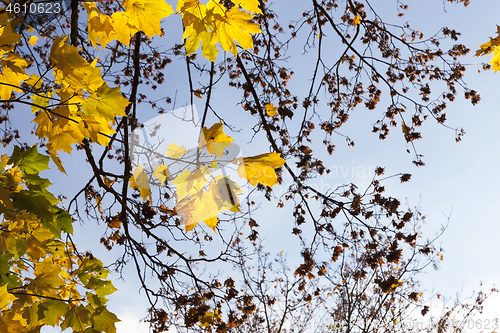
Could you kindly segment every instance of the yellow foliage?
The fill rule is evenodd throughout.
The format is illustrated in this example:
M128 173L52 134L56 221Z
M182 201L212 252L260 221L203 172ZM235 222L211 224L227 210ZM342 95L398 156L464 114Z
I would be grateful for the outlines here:
M61 37L57 36L52 45L49 59L53 63L55 72L56 80L60 85L65 87L69 86L73 89L83 89L89 91L95 91L104 84L101 75L100 70L89 64L80 55L77 47L73 46L67 44L68 36Z
M9 285L5 284L4 286L0 287L0 310L4 310L10 303L17 299L18 298L9 293L8 294L7 287Z
M215 44L219 43L225 51L230 51L237 57L237 52L236 42L244 49L253 48L252 33L260 33L261 31L257 24L249 22L254 16L239 8L239 6L253 12L260 13L258 6L258 1L252 0L232 1L238 5L228 10L221 4L219 0L211 0L205 5L196 0L179 0L177 6L177 10L181 12L183 18L184 30L183 40L185 40L186 51L187 55L194 53L198 48L201 41L203 56L214 62L218 52Z
M269 103L271 104L267 104L265 108L268 115L271 116L275 116L279 115L277 111L278 107L274 107L273 103Z
M182 223L185 227L186 231L192 230L198 223L201 220L210 227L214 232L218 221L217 216L219 210L215 201L214 195L209 192L201 191L196 194L190 196L177 203L176 208L177 213L184 215Z
M223 126L222 121L215 124L209 129L204 127L200 136L198 147L200 150L206 147L208 152L212 155L219 157L224 156L224 150L232 144L233 139L222 132Z
M178 159L188 151L186 149L182 147L177 145L178 144L172 143L174 144L170 144L167 148L167 156L168 156L174 159Z
M167 166L163 165L158 165L155 169L153 175L153 177L156 177L159 181L161 186L163 186L164 183L167 178L171 178L171 176Z
M475 57L486 55L494 52L493 56L490 62L488 63L492 65L494 71L496 72L500 70L500 53L499 49L500 43L500 26L497 25L497 37L489 39L491 40L479 46L481 48L475 52Z
M161 35L161 28L160 21L166 17L173 13L172 7L163 0L123 0L123 6L126 10L125 14L129 17L128 23L133 26L142 31L150 38L156 35Z
M242 178L246 178L253 187L258 183L271 187L277 183L277 177L275 169L284 166L285 160L277 153L273 152L250 157L243 158L243 163L240 164L238 168L238 175Z
M143 170L141 165L140 165L134 170L133 175L130 179L130 184L129 186L134 189L137 188L139 189L143 201L147 201L146 200L148 197L150 201L152 201L151 192L149 187L148 176Z

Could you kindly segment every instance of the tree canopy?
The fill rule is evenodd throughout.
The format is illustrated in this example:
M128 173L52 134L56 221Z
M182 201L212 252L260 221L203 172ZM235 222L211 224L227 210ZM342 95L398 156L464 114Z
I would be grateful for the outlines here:
M4 123L0 140L6 153L1 156L0 195L0 327L2 332L38 332L46 325L79 332L115 332L118 318L106 304L116 290L110 279L127 265L133 266L150 306L147 319L155 333L175 329L182 332L305 332L318 317L328 323L315 330L325 332L357 332L406 331L400 324L405 318L429 317L428 299L419 285L417 273L440 262L441 252L419 228L425 218L418 208L404 207L385 184L388 179L410 182L411 174L386 175L383 165L373 169L369 185L363 189L351 183L325 189L314 185L332 172L329 166L339 144L356 145L342 130L356 108L370 110L376 118L371 133L382 141L394 132L400 132L416 168L426 164L414 143L422 137L421 128L432 120L447 129L447 105L461 96L475 105L481 96L464 82L465 67L459 59L471 51L459 42L460 33L446 26L430 37L401 19L410 8L404 1L390 1L398 10L392 18L380 3L368 0L315 0L274 4L264 0L178 0L174 7L163 0L81 1L0 0L0 123ZM51 182L39 175L50 165L66 175L63 155L70 155L93 173L81 190L57 198L49 191ZM72 238L74 221L103 224L102 248L121 252L116 261L103 263L93 255L100 249L80 249ZM276 256L267 251L258 227L267 223L277 223L281 233L294 236L300 247L290 264L282 251ZM441 332L463 328L464 321L454 320L461 312L466 318L479 309L486 295L481 291L471 304L457 303L435 321L434 330ZM31 121L37 144L31 146L9 119L14 111ZM477 56L494 52L490 67L499 70L499 37L480 46ZM279 221L272 221L259 214L259 205L266 201L281 211ZM462 128L453 128L457 143L465 133ZM470 0L448 0L444 2L468 5Z

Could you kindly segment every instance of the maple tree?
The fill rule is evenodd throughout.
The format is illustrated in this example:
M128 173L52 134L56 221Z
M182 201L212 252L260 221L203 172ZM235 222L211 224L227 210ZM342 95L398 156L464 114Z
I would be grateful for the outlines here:
M324 330L373 331L380 327L398 329L396 324L412 307L425 316L429 309L414 275L440 258L431 241L423 240L418 227L423 218L417 209L402 208L398 199L385 194L384 168L378 166L371 184L363 191L350 183L326 193L311 186L313 180L332 172L323 164L327 158L319 150L335 156L335 138L352 111L360 107L380 113L372 132L384 141L391 129L401 127L403 138L414 151L414 165L425 165L414 144L422 136L418 129L429 119L445 124L447 102L455 100L459 86L474 105L480 100L479 94L463 83L465 68L457 59L470 51L458 42L459 33L447 27L431 38L405 24L385 23L370 1L336 0L303 2L298 19L284 27L272 5L263 0L177 0L176 11L165 0L133 0L90 2L68 1L71 6L50 20L13 10L15 1L3 0L0 10L0 82L1 122L9 122L9 112L30 106L38 145L24 144L17 130L6 126L0 142L13 153L2 155L0 183L1 242L0 327L7 332L38 331L45 325L70 328L75 332L115 332L118 319L106 305L106 297L115 291L104 265L89 252L81 255L72 241L72 219L105 221L106 229L100 240L106 249L121 248L124 254L112 266L118 273L130 259L150 304L148 320L156 333L170 329L225 332L284 332L286 320L303 332L313 316L327 316L335 322ZM205 102L195 148L169 143L164 152L148 149L138 153L132 144L136 131L144 128L144 105L163 115L172 97L149 98L177 83L163 73L173 64L186 71L191 106L195 97ZM293 216L280 228L296 236L300 243L300 262L291 269L282 253L272 261L260 245L259 224L270 222L256 217L255 192ZM51 160L61 173L66 173L60 154L73 154L75 149L83 153L94 176L66 205L48 191L49 181L39 176ZM267 140L264 149L254 156L231 155L230 151L239 152L230 133L241 112L252 117L254 134ZM308 87L294 85L294 72L282 61L294 55L298 44L308 51L315 49ZM222 113L216 102L226 94L215 89L224 83L242 98L230 113ZM461 328L447 320L458 311L476 310L486 296L481 292L473 304L454 308L440 318L437 331ZM494 52L493 68L497 70L497 39L490 39L477 54ZM224 170L230 167L255 190L248 194ZM142 155L156 161L134 165L134 155ZM166 52L162 43L171 35L179 38ZM445 89L434 94L431 80L444 83ZM178 14L182 25L161 26ZM150 274L162 285L157 291L150 288ZM398 16L403 16L408 6L397 0ZM277 186L287 187L279 199L272 191ZM411 174L397 174L402 184L410 180ZM194 83L195 72L208 81ZM230 268L218 276L218 265ZM466 132L456 128L456 141ZM446 0L467 5L469 0ZM324 150L317 146L319 131ZM39 153L38 148L46 148L48 156ZM84 201L85 215L77 208ZM284 182L284 173L290 176L291 182ZM327 47L333 41L338 50ZM355 143L346 136L348 146Z

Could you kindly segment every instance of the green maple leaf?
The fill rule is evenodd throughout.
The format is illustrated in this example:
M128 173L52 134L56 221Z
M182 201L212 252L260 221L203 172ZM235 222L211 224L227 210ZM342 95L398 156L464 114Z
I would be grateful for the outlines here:
M48 325L54 326L59 324L59 322L63 316L67 313L69 305L65 302L53 300L49 300L42 304L39 308L39 313L38 315L42 322Z
M65 319L61 324L60 327L63 331L71 326L74 332L82 332L88 325L90 321L89 312L82 304L77 307L75 306L71 306L64 315Z
M23 152L18 146L14 146L14 151L10 159L8 164L18 165L22 172L29 174L34 174L44 170L48 169L49 157L38 153L37 146L35 145Z
M73 234L73 230L72 221L70 214L65 210L61 209L57 209L55 213L55 225L66 233L71 234Z
M116 291L117 290L110 281L102 280L97 278L93 276L91 276L88 282L85 286L86 288L90 289L94 289L96 294L101 297L103 297L112 293Z

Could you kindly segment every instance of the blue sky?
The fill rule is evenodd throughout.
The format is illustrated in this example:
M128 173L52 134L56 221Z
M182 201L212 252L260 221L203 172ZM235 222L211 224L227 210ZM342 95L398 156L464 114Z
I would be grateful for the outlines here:
M496 0L473 0L467 9L462 5L444 4L439 0L407 0L410 9L402 20L392 16L388 19L401 24L407 20L428 35L445 26L456 29L463 34L459 41L473 50L462 62L470 65L466 77L467 84L481 93L482 100L476 107L461 98L448 105L448 126L464 128L467 133L460 143L455 143L454 132L428 120L422 128L422 139L415 142L418 152L424 155L425 167L416 168L411 162L413 156L405 152L406 146L402 133L396 129L385 141L379 141L376 134L370 133L376 117L368 111L360 109L355 111L340 132L349 135L357 144L353 147L347 147L339 136L336 152L325 161L325 166L338 169L338 176L317 181L316 186L334 186L353 181L363 187L371 180L371 175L363 176L363 171L378 166L385 166L387 175L403 172L413 174L410 183L400 184L397 180L388 182L386 188L393 197L406 198L410 206L419 206L427 217L426 234L430 239L449 220L448 228L439 241L444 249L444 258L439 271L429 270L422 278L423 287L429 291L434 290L451 297L463 289L463 296L469 296L473 289L478 289L480 280L486 289L500 282L500 258L497 254L500 234L500 217L496 212L500 198L500 178L497 171L500 160L500 138L498 127L500 123L499 98L500 75L489 71L478 74L474 64L489 61L490 55L479 59L472 57L478 45L487 41L496 32L500 2ZM118 326L118 332L147 332L147 324L137 324L138 319L144 316L147 305L144 296L139 295L137 280L130 269L125 276L125 281L117 280L114 285L120 290L110 297L110 308L124 320ZM51 188L55 194L64 193L68 198L85 184L91 173L88 165L82 163L83 155L75 151L72 155L60 154L69 176L53 172L45 174L55 185ZM288 248L293 261L294 240L287 244L272 242L276 235L290 230L280 225L285 212L275 209L275 204L263 203L258 215L270 223L260 223L260 235L266 238L269 250L277 253ZM245 129L244 124L255 121L237 105L239 97L224 91L222 85L215 91L221 100L215 103L223 116L238 127ZM88 223L75 229L75 237L81 249L103 249L93 253L104 261L115 259L116 253L105 251L98 242L102 231ZM167 92L170 96L178 89L176 108L190 103L186 95L187 83L182 75L184 68L166 68ZM234 134L245 156L260 153L265 137L258 134L253 143L248 144L252 133L245 131ZM485 304L485 314L476 318L491 319L500 315L500 297L496 296ZM165 45L179 36L169 33L173 28L180 29L179 18L168 17L164 22L167 34ZM288 7L279 17L285 21L293 16L291 3L300 4L299 0L275 3L276 8ZM384 7L390 2L392 6L383 8L380 12L391 13L395 10L393 1L377 0L372 4ZM25 126L26 117L21 114L14 114L14 125ZM141 121L146 121L157 115L147 107L141 117ZM296 59L289 63L292 68L308 56L292 54ZM202 110L203 100L196 100L197 109ZM207 123L210 124L218 120L212 116ZM293 85L299 88L303 81L299 80Z

